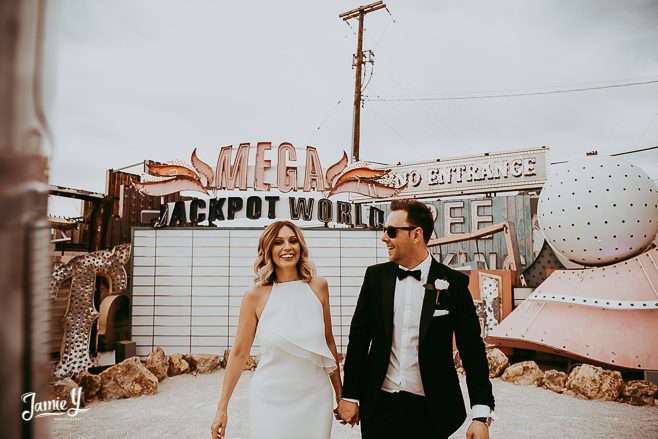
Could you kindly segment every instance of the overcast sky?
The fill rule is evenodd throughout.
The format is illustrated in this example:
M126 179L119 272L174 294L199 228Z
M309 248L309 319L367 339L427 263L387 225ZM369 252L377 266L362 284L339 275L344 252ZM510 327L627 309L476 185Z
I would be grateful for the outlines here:
M367 2L349 1L267 1L57 0L49 3L48 34L47 118L53 135L51 184L104 192L105 170L148 160L187 160L196 146L202 159L213 165L222 146L261 141L290 142L298 147L317 146L324 165L332 163L351 146L354 74L351 64L356 45L356 21L347 26L337 15ZM554 91L658 80L658 1L502 1L388 0L388 9L367 15L364 48L375 52L374 72L364 93L368 99L457 97ZM658 145L658 83L589 91L488 99L417 101L367 101L362 112L361 159L389 163L417 161L547 145L551 148L551 162L577 158L592 150L609 154ZM654 179L658 178L658 150L623 157L639 164ZM57 210L67 210L63 200Z

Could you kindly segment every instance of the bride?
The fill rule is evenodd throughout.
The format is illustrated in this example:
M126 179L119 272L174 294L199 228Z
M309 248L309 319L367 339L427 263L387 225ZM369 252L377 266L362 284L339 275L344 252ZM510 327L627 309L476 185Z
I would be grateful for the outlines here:
M300 228L288 221L277 221L266 228L258 242L258 254L254 266L256 275L254 285L245 293L241 305L236 336L227 362L221 394L214 419L211 425L212 439L226 437L229 400L246 363L255 335L259 336L261 357L250 384L249 399L250 431L253 439L311 439L329 439L333 417L332 385L338 402L343 391L337 364L337 352L332 330L327 280L315 275L315 268L308 258L308 250Z

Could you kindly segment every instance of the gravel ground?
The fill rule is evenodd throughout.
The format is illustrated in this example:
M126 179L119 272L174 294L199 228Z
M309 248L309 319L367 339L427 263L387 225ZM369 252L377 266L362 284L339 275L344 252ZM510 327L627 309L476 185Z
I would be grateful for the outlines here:
M209 438L209 427L214 414L223 378L222 371L213 374L193 376L185 375L165 379L160 385L157 395L88 404L89 411L71 419L67 417L51 419L51 438L99 438L107 439L142 438ZM658 407L637 407L614 402L588 401L558 394L532 386L518 386L495 379L493 385L497 403L496 412L499 418L491 428L491 438L598 438L632 439L643 438L658 438ZM248 438L247 392L252 373L245 371L237 386L229 407L228 439ZM334 423L331 439L360 439L359 429ZM464 438L467 426L465 424L452 438Z

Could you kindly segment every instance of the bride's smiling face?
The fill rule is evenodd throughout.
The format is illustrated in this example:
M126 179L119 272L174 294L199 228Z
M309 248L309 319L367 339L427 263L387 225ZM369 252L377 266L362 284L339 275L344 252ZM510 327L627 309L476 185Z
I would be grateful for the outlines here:
M295 268L300 258L301 248L299 240L292 229L284 225L279 231L277 236L274 241L271 252L273 264L277 267L284 268Z

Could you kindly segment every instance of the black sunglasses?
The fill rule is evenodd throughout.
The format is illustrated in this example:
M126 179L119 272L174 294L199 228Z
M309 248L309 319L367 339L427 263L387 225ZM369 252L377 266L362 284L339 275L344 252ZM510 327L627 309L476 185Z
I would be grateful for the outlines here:
M387 226L388 227L384 227L383 232L387 234L390 238L395 238L397 235L397 231L400 230L406 230L410 231L415 229L419 227L417 226L407 226L403 227Z

